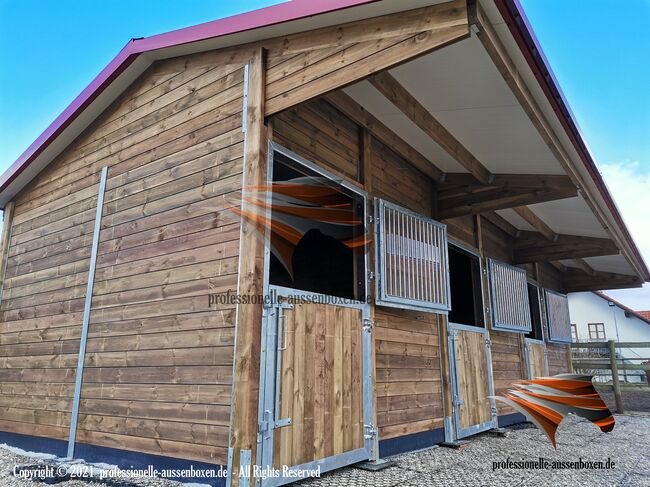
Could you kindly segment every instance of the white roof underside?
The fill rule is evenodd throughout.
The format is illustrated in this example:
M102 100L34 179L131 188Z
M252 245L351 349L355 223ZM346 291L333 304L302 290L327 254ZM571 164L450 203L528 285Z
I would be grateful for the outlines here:
M510 89L476 36L472 34L470 38L451 45L391 70L391 74L480 161L494 174L567 174L550 150ZM459 164L368 82L364 81L345 88L346 93L445 172L468 172ZM593 237L608 238L608 234L581 195L574 198L530 205L531 209L557 233ZM568 154L573 158L574 167L584 167L579 157L565 136L547 100L518 50L508 49L527 82L528 87L549 120L557 124L554 129ZM597 271L634 275L634 270L622 255L584 259ZM499 214L520 230L534 231L532 227L512 210L499 210ZM505 24L494 25L502 40L511 38ZM566 266L575 267L573 261L565 261Z

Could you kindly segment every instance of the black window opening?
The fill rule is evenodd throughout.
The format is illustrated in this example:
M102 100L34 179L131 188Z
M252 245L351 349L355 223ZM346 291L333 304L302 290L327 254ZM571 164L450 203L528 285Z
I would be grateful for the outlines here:
M448 248L449 252L449 272L451 303L451 309L448 315L449 322L472 326L485 327L483 305L481 279L481 269L479 257L454 245L450 244Z
M269 284L310 292L359 301L366 301L365 276L366 231L364 218L365 210L365 200L363 196L347 188L336 181L317 172L282 153L275 151L273 158L271 217L271 251L269 273Z
M530 339L543 340L542 321L541 306L538 288L535 284L528 283L527 288L530 307L530 312L532 327L531 331L525 334L525 337Z

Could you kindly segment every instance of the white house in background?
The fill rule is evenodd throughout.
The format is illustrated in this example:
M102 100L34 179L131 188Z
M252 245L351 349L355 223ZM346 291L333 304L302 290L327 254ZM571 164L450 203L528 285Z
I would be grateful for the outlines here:
M601 292L581 292L568 294L568 298L573 341L601 341L614 340L622 342L650 342L650 318L626 306ZM650 348L621 348L619 354L629 363L638 363L650 359ZM644 371L627 371L628 381L631 375L644 376Z

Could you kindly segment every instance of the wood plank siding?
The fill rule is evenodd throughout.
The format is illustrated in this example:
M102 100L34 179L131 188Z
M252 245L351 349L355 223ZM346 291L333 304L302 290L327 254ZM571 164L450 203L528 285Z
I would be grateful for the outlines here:
M172 61L154 65L76 141L29 184L16 198L0 315L3 326L0 335L0 428L6 431L67 439L89 264L100 169L108 167L78 422L77 438L80 442L225 464L228 444L235 311L233 306L209 307L208 294L237 289L240 219L229 208L239 204L242 174L243 138L241 127L244 71L242 64L194 65L190 57L182 66Z

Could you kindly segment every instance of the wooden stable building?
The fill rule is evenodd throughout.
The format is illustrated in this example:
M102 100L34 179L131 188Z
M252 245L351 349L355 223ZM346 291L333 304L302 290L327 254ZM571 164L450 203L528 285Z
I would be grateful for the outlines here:
M330 469L453 440L523 419L491 398L517 380L570 371L567 292L640 286L650 276L593 162L516 0L450 1L298 0L242 15L131 42L0 179L0 203L5 212L1 252L0 363L0 442L120 465L228 465L230 474L216 483L250 485L251 479L240 475L240 466ZM289 214L301 201L286 189L297 181L331 190L351 220L325 222L318 211ZM279 485L296 479L270 476L260 485Z

